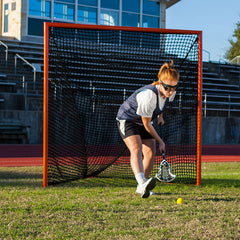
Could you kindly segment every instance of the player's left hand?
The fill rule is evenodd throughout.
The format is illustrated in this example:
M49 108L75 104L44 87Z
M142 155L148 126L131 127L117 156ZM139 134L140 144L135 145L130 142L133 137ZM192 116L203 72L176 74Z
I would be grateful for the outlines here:
M165 123L163 118L162 114L158 116L158 125L163 125Z
M159 143L159 148L161 155L164 151L165 153L165 143L161 140Z

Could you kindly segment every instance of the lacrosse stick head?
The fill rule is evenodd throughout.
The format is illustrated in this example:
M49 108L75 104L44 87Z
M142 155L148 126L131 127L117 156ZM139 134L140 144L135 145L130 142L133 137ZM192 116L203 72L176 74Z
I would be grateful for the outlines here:
M172 182L176 177L177 176L171 173L171 169L169 164L165 159L165 153L163 156L163 161L161 162L159 171L156 175L155 177L160 181L163 182Z

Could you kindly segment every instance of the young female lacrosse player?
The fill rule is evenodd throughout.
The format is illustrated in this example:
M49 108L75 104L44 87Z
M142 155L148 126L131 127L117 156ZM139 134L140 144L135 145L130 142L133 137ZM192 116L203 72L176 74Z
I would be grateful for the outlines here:
M141 194L141 198L147 198L152 193L151 191L155 186L156 182L155 178L148 178L153 168L156 150L156 141L159 141L159 149L161 153L165 150L165 144L152 125L152 120L158 117L158 124L164 124L164 120L162 114L169 101L173 101L176 94L176 90L179 78L179 74L173 66L173 60L169 63L164 63L161 67L158 74L158 80L152 84L144 86L133 93L120 107L117 116L117 121L120 134L130 152L130 161L132 169L138 184L136 192Z

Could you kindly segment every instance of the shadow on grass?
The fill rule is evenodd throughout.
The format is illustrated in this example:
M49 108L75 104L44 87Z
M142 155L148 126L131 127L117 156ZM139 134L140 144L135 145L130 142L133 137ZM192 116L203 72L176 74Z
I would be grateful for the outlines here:
M39 173L28 172L6 171L1 171L0 169L0 180L7 179L24 179L35 178L35 179L37 178L42 179L43 177L43 175Z
M26 171L19 171L11 169L10 171L0 169L0 186L3 187L16 187L20 186L31 187L31 186L38 187L42 186L42 182L43 176L40 172L36 172L30 171L32 172Z
M201 186L205 187L208 186L224 187L228 188L231 187L240 187L240 178L239 180L237 179L206 179L206 178L201 180Z
M232 202L237 200L237 198L227 197L226 198L220 197L213 197L211 198L204 198L203 201L207 201L210 202L208 201L218 202L222 201L227 202Z
M10 187L19 186L38 187L42 187L42 182L43 176L41 168L16 168L18 169L10 168L9 170L4 168L0 169L0 186L5 187L12 186ZM136 181L134 177L126 179L118 178L111 178L95 177L93 178L88 178L76 180L70 182L66 182L54 185L50 185L49 187L61 187L92 188L105 187L112 188L121 187L119 188L126 187L136 187ZM201 187L217 187L226 188L233 187L240 188L240 179L218 179L210 178L212 179L202 178ZM173 186L185 186L187 185L181 184L170 184ZM165 186L170 186L167 184L161 184L161 188Z
M135 179L130 179L112 178L101 178L95 177L93 178L86 178L73 181L69 182L62 183L53 185L50 185L50 187L60 187L65 186L74 187L93 188L106 187L110 188L123 187L136 187L136 183Z
M15 169L4 170L0 168L0 187L16 187L20 186L33 187L41 187L43 184L43 174L38 170L19 169L15 170ZM78 187L89 188L93 188L106 187L110 188L121 187L136 187L136 181L133 179L108 178L100 178L96 177L94 178L87 178L69 181L53 185L49 185L49 187L73 187L80 188Z

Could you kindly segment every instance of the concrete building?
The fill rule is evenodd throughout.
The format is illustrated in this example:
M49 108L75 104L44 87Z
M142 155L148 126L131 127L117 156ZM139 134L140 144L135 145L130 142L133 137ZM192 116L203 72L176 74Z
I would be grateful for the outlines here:
M41 40L43 35L43 22L60 22L77 23L120 26L148 27L161 28L165 28L166 14L165 10L181 0L97 0L1 0L0 11L1 17L0 32L1 36L13 37L19 40Z

